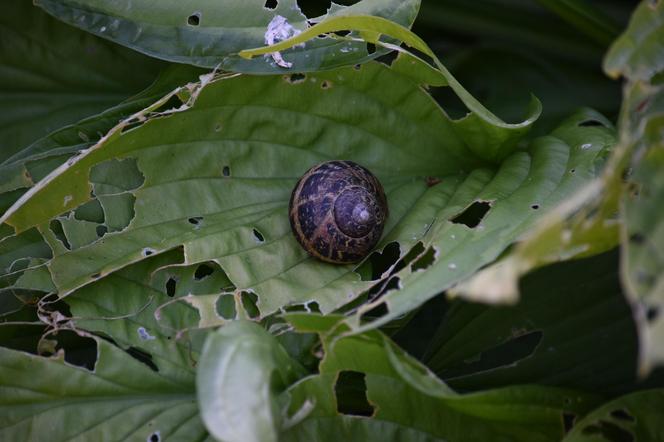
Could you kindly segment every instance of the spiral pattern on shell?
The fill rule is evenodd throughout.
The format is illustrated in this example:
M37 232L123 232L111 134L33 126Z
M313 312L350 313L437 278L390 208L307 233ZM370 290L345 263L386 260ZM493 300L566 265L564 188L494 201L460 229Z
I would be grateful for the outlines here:
M309 254L324 261L335 263L350 263L359 261L373 249L381 237L388 214L387 200L382 186L376 177L367 169L351 161L329 161L310 168L298 181L292 193L289 205L289 216L292 230L298 241Z

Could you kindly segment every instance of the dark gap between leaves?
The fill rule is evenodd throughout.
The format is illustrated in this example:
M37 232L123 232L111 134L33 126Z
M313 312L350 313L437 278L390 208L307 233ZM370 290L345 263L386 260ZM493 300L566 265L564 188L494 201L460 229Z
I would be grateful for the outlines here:
M573 427L577 416L575 415L576 414L563 412L562 415L564 434L567 434Z
M578 124L579 127L590 127L601 126L605 126L604 124L599 121L592 119L588 119L590 120L586 120L579 123Z
M335 395L337 403L337 410L339 414L369 417L374 414L374 408L368 401L366 393L367 389L364 373L353 371L340 371L335 386Z
M481 352L474 358L466 360L462 364L455 367L449 367L437 373L442 379L449 379L471 375L475 373L484 372L495 369L512 365L528 357L533 354L543 338L543 331L530 331L519 336L510 339L493 347L486 349Z
M611 422L604 420L599 421L582 429L582 434L587 436L594 435L600 435L609 442L634 442L635 439L633 434L629 431Z
M459 214L450 220L452 223L465 225L470 228L473 228L479 225L486 215L491 207L490 202L480 201L475 201Z
M370 310L362 315L360 319L361 324L365 324L370 323L388 314L389 310L384 302L374 307Z
M214 269L210 266L206 264L200 264L196 269L194 275L195 281L199 281L209 276L214 273Z
M620 420L628 422L633 422L636 420L635 417L630 414L629 413L626 409L617 409L615 410L614 410L610 413L612 417L618 420Z
M97 225L95 231L96 229L96 233L99 238L103 237L108 231L108 230L107 226L103 225Z
M370 55L376 52L376 45L372 43L367 43L367 53Z

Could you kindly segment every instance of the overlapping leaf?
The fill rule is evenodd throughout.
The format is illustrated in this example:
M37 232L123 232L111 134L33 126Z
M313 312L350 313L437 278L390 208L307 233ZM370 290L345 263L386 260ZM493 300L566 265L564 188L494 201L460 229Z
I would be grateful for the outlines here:
M263 0L207 0L191 3L172 0L159 2L135 1L108 2L96 0L39 0L37 4L63 21L147 54L167 60L208 67L218 66L226 70L239 72L282 73L289 62L296 71L315 71L350 65L367 61L380 53L370 54L364 42L337 41L331 38L314 39L302 47L284 54L284 63L279 66L271 56L250 61L241 59L236 54L242 50L285 38L309 27L310 23L331 17L362 14L380 16L409 27L413 23L419 8L420 0L362 0L350 6L343 6L333 3L325 17L306 17L300 10L297 0L278 0L270 9Z
M0 19L0 31L2 35L0 42L0 92L2 111L0 118L0 162L5 160L34 141L63 126L110 108L150 84L164 64L67 26L50 17L27 0L9 0L3 4L3 13ZM4 172L0 174L0 184L4 190L8 178ZM92 139L95 135L84 132L78 142L83 144L87 135Z
M104 340L95 338L98 354L93 371L67 364L61 352L50 359L0 347L0 435L3 440L25 440L36 438L55 441L76 439L103 440L187 440L207 438L207 433L201 422L195 396L193 380L186 382L171 381Z
M581 414L593 403L592 399L573 391L542 387L519 387L486 391L478 394L461 395L454 392L420 364L408 356L379 332L374 331L350 337L340 337L343 327L333 332L334 318L323 318L310 315L293 314L286 317L300 330L317 331L322 335L325 356L320 365L318 374L303 379L295 384L284 394L290 397L288 427L281 436L286 441L323 440L334 440L341 434L349 440L420 440L424 441L521 440L536 441L559 440L563 433L562 413Z

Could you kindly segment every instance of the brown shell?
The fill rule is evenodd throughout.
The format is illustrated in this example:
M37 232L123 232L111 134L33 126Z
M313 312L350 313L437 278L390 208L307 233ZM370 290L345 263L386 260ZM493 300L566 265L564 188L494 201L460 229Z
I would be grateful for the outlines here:
M374 248L381 236L388 214L387 200L382 186L376 177L365 168L353 162L336 160L322 163L311 168L298 181L292 193L289 205L289 217L291 226L296 239L309 254L324 261L335 263L352 263L362 259Z

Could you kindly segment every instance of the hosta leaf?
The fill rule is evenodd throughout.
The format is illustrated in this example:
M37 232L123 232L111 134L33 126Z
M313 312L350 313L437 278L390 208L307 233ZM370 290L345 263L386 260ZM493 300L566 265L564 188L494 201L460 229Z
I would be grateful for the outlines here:
M107 109L150 84L164 64L122 48L58 22L27 1L19 0L7 0L3 5L3 12L0 22L2 37L0 44L0 98L3 111L0 117L0 161L4 161L30 143L65 125ZM6 178L4 171L0 176L0 182L4 187Z
M654 389L627 394L600 407L586 416L575 425L570 433L564 438L562 442L607 442L620 440L643 441L655 441L664 439L664 424L661 418L661 411L664 407L664 389Z
M290 62L296 71L313 71L350 65L366 61L379 53L370 54L364 42L339 41L331 38L314 39L303 47L284 53L281 67L276 63L277 57L267 57L249 61L238 58L237 53L242 49L260 46L274 39L279 40L307 28L310 22L320 21L323 17L307 17L301 12L296 0L279 0L274 8L268 8L263 0L242 1L234 0L217 1L207 0L190 3L171 0L156 3L144 0L136 1L105 2L98 0L38 0L37 4L51 14L75 26L153 56L172 61L208 67L218 66L225 70L244 72L281 73ZM413 24L419 8L419 0L362 0L350 6L341 6L333 3L326 17L363 14L380 16L407 26ZM281 18L286 21L275 29L271 29Z
M415 80L422 72L404 56L391 69L377 63L304 77L261 77L233 76L211 81L206 77L183 111L159 116L129 130L129 121L115 128L102 142L34 187L4 218L19 231L86 202L96 184L89 182L96 167L110 167L109 158L137 168L145 181L138 189L125 192L134 199L134 217L123 231L108 233L91 244L58 253L48 265L61 296L133 262L183 244L186 265L216 260L238 291L255 293L260 314L267 315L286 305L316 302L322 312L332 311L378 283L360 279L351 266L332 266L309 259L291 235L286 214L287 201L295 181L311 164L331 158L353 159L375 172L386 186L391 213L382 245L397 241L401 258L421 241L424 255L436 261L429 272L405 264L397 275L404 290L392 292L377 302L387 303L391 312L381 322L404 313L493 260L543 213L596 174L596 157L614 140L606 128L578 126L587 119L584 113L574 116L550 136L536 140L528 151L516 151L497 167L490 164L512 151L532 120L516 126L500 123L476 102L473 106L485 114L454 121L445 116ZM480 219L470 227L451 218L476 205L493 208L479 226Z
M207 433L200 420L193 382L177 383L167 379L106 341L95 338L97 349L97 359L93 370L70 365L63 360L62 352L51 358L37 356L0 347L0 435L3 440L39 440L60 441L77 439L98 440L188 440L205 438Z
M341 337L336 332L323 339L325 357L319 367L319 374L305 378L295 384L285 393L291 400L289 411L291 426L283 432L282 440L332 440L342 434L347 440L420 440L424 441L443 440L452 442L478 440L523 440L534 441L559 440L563 433L562 413L583 413L592 402L588 398L573 391L542 387L517 387L486 391L478 394L460 395L451 390L424 367L403 352L379 332L374 331L350 337ZM292 314L286 317L301 330L322 330L330 326L328 318L318 318L310 315Z
M278 401L278 394L304 374L296 361L291 359L275 338L258 325L248 321L234 321L208 336L199 363L197 378L198 399L202 418L211 434L219 440L227 442L266 442L277 441L281 415L281 405Z
M490 306L457 300L453 302L444 317L440 318L440 326L424 358L425 363L452 387L465 391L475 391L520 383L552 385L606 394L614 394L624 392L635 380L638 341L630 307L624 296L620 286L618 254L616 249L611 252L582 260L559 263L528 274L520 280L521 297L518 304L511 306Z
M29 188L73 155L97 142L103 135L122 120L150 105L177 87L194 80L206 71L201 69L183 65L166 67L152 85L142 92L96 115L88 117L74 124L61 128L34 142L5 160L0 166L0 193ZM21 195L17 194L11 198L15 200Z

